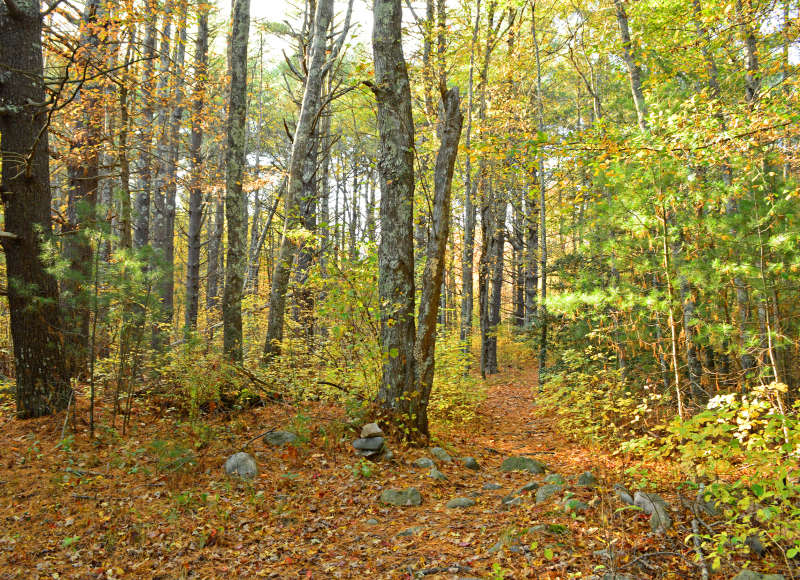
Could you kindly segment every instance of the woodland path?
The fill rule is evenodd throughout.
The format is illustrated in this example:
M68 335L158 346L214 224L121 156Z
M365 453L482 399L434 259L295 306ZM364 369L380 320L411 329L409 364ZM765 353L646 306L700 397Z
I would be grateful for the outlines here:
M411 463L428 450L395 448L395 462L371 464L369 474L355 475L350 433L334 432L331 410L322 405L309 411L309 442L298 450L269 448L259 441L246 449L256 456L262 475L252 484L226 479L219 469L224 457L269 425L285 426L296 411L287 406L253 410L211 426L211 436L191 431L160 410L141 411L128 438L106 438L94 445L79 433L68 451L56 447L62 426L56 418L19 422L3 413L0 464L5 467L0 486L0 578L60 577L65 578L412 578L589 578L599 566L611 563L599 551L614 545L614 564L635 578L699 577L677 552L690 555L677 532L665 538L651 535L647 521L630 512L614 513L622 504L612 496L611 485L623 480L620 456L567 440L535 404L535 370L508 368L490 380L487 400L480 407L478 421L468 428L439 430L435 441L454 457L475 456L481 470L436 461L448 481L435 481ZM519 506L503 506L500 499L531 481L542 482L544 475L500 472L501 460L512 455L531 455L568 480L567 489L592 507L582 515L567 514L558 496L539 504L527 493ZM182 436L209 440L197 446L197 464L189 470L159 471L153 442L166 440L165 430L177 441ZM404 508L382 506L377 499L382 489L413 487L422 493L423 505ZM575 477L588 469L601 480L596 491L574 485ZM444 503L456 497L474 497L476 506L449 510ZM676 552L671 555L640 558L647 551ZM486 483L499 483L502 489L484 490Z

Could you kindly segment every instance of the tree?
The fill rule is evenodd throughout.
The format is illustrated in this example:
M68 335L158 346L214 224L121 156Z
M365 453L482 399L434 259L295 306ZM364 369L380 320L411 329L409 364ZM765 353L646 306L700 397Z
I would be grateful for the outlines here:
M228 246L225 285L222 307L224 352L227 359L240 362L243 358L241 305L247 253L247 208L243 185L245 162L245 131L247 93L247 54L250 19L250 0L234 0L232 33L230 39L230 64L231 74L228 113L226 161L226 185L225 208Z
M5 220L5 231L0 237L0 242L5 253L8 278L8 294L16 375L16 395L17 415L22 418L43 416L67 408L71 395L70 379L64 355L58 289L55 279L47 270L43 257L44 247L51 233L48 128L48 101L45 94L42 48L42 18L37 3L5 0L0 6L0 152L2 158L2 180L0 184Z

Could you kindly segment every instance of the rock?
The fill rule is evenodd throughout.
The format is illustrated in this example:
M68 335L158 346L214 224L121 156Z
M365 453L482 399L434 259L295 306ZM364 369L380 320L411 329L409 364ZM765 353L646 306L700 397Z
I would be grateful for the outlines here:
M425 457L421 457L414 461L413 465L418 468L430 468L435 467L435 463L429 458Z
M462 463L466 468L474 470L478 470L480 469L479 465L476 460L472 457L464 457L460 459Z
M414 526L395 534L399 537L412 536L421 533L423 530L423 526Z
M652 532L663 532L669 529L672 525L672 521L667 512L667 504L665 500L656 494L651 494L639 491L634 494L634 505L641 508L646 514L650 515L650 524Z
M767 551L763 544L760 538L759 534L751 534L746 537L745 543L750 550L750 552L760 557Z
M363 439L377 437L384 437L384 434L380 427L375 423L369 423L362 426L360 437Z
M374 518L370 518L364 522L368 525L378 525L379 523L379 521L378 520Z
M487 490L497 490L502 489L502 485L495 483L487 483L483 485L482 489Z
M595 487L598 483L597 479L591 472L587 471L578 477L577 481L577 485L590 488Z
M564 503L565 511L579 513L584 512L589 510L590 506L584 502L576 499L567 499Z
M545 501L555 494L563 490L562 485L558 484L545 484L537 489L536 496L536 503L541 503Z
M394 452L390 449L386 447L384 447L382 458L385 461L393 461L395 456Z
M624 503L628 505L634 505L634 499L630 494L625 487L620 484L615 484L613 487L616 494L619 499Z
M510 457L504 460L500 468L503 472L518 471L527 471L534 474L541 474L545 473L545 465L533 458L517 456L518 457Z
M430 453L436 458L443 462L452 462L452 458L443 448L439 447L430 447Z
M421 506L422 500L420 493L417 489L412 487L403 490L399 489L387 489L383 491L380 496L381 503L397 506Z
M239 452L230 456L226 461L224 465L224 470L228 475L240 477L244 479L252 479L257 475L258 471L257 465L255 459L249 454L245 452Z
M429 477L436 480L442 481L446 481L447 477L440 471L435 467L432 467L430 473L429 472Z
M566 484L565 479L560 475L556 473L552 473L547 475L544 479L544 483L561 484Z
M763 574L756 572L750 570L744 569L731 580L785 580L784 576L780 574Z
M271 446L283 446L289 444L293 444L297 442L299 438L296 434L288 431L279 431L281 430L268 433L263 439Z
M460 497L448 501L445 507L450 508L464 508L471 507L476 505L476 501L470 498L464 497Z
M384 444L384 438L377 436L376 437L364 438L360 438L353 441L353 447L359 451L368 451L377 452L381 450Z
M534 491L538 489L539 485L537 482L531 482L521 487L518 491L518 493L525 493Z
M503 497L501 500L501 505L506 506L515 506L522 505L523 501L522 497L518 495L512 493Z

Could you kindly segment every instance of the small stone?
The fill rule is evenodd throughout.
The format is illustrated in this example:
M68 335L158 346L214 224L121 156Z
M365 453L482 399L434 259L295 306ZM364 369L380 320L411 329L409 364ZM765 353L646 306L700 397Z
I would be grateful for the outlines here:
M598 481L594 475L590 472L586 471L579 476L577 480L577 485L590 488L595 487L598 483Z
M579 513L584 512L589 510L590 506L584 502L576 499L569 499L564 502L565 511Z
M381 503L397 506L421 506L422 500L420 493L417 489L412 487L403 490L399 489L387 489L382 492L380 496Z
M502 489L502 485L495 483L487 483L483 485L482 489L487 490L498 490Z
M258 471L257 465L255 459L249 454L245 452L238 452L229 457L224 464L224 470L228 475L240 477L244 479L252 479L257 475Z
M421 533L423 530L423 526L414 526L395 534L399 537L412 536Z
M525 493L534 491L538 489L539 485L537 482L531 482L521 487L518 491L518 493Z
M536 503L541 503L545 501L555 494L562 491L562 486L558 484L546 484L537 489L536 495Z
M763 544L760 538L759 534L751 534L746 537L745 543L750 550L750 552L760 557L767 551Z
M452 458L443 448L439 447L430 447L430 453L436 458L443 462L452 462Z
M369 438L360 438L353 441L353 446L356 450L363 451L373 451L375 452L380 451L384 444L384 439L381 437L373 437Z
M429 472L429 477L436 480L442 481L446 481L447 477L440 471L435 467L432 467L430 473Z
M265 435L264 439L269 445L276 446L283 446L289 444L293 444L297 442L299 438L296 434L288 431L274 431Z
M510 457L504 460L500 468L503 472L518 471L527 471L534 474L541 474L545 473L545 465L533 458L517 456L519 457Z
M378 525L379 523L379 521L378 520L374 518L370 518L364 522L368 525Z
M672 521L667 512L667 504L665 500L656 494L654 494L637 491L634 495L634 505L641 508L646 514L650 515L650 527L653 532L663 532L669 529L672 525Z
M395 456L394 452L390 449L386 447L384 447L382 458L385 461L393 461Z
M625 487L620 484L615 484L613 487L616 494L619 499L624 503L628 505L634 505L634 499Z
M464 508L471 507L476 505L476 501L470 498L464 497L460 497L448 501L445 507L450 508Z
M523 501L522 497L515 494L510 494L503 497L501 501L501 505L508 506L517 506L522 505Z
M544 483L558 484L562 485L566 483L564 478L560 474L552 473L547 475L544 479Z
M785 580L784 576L780 574L763 574L756 572L750 570L744 569L731 580Z
M479 465L476 460L472 457L463 457L461 459L462 463L466 468L474 470L478 470L480 469Z
M383 437L384 433L378 425L377 423L368 423L362 427L360 436L362 439L366 438L379 437Z
M435 467L435 463L429 458L425 457L421 457L414 461L413 465L418 468L430 468Z

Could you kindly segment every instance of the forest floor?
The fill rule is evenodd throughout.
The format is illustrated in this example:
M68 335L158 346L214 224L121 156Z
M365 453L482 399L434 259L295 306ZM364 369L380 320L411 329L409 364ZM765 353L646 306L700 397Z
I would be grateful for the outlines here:
M281 403L229 415L205 416L202 426L192 425L163 404L137 410L125 437L104 426L91 443L86 423L78 419L79 432L60 443L64 416L19 422L7 402L0 416L0 578L253 578L587 578L616 571L620 578L700 578L690 543L683 542L690 532L686 514L673 513L674 527L664 535L652 534L647 518L624 507L611 490L614 483L641 482L642 475L624 456L566 439L535 403L535 370L507 368L489 381L488 398L480 407L476 421L464 428L439 428L434 441L455 457L474 456L481 470L468 470L458 461L436 464L449 480L437 482L411 463L428 450L396 448L393 462L359 463L349 446L356 433L343 422L344 413L321 403L298 409ZM565 512L562 493L541 503L525 493L517 506L502 506L502 497L543 476L520 472L504 473L499 468L504 457L529 454L568 480L566 488L591 508L579 514ZM226 477L221 466L229 454L244 449L257 457L261 475L251 483ZM422 506L405 508L380 505L378 498L382 489L414 487L422 493ZM297 447L272 448L259 439L246 443L269 428L296 430L306 440ZM676 483L668 469L655 468L647 476L671 505L680 505L674 494ZM597 488L577 487L575 477L589 470L600 480ZM456 497L474 497L476 506L449 510L444 503ZM109 425L110 417L100 415L99 425ZM78 405L78 416L87 416L85 405ZM488 483L500 484L497 490L484 489Z

